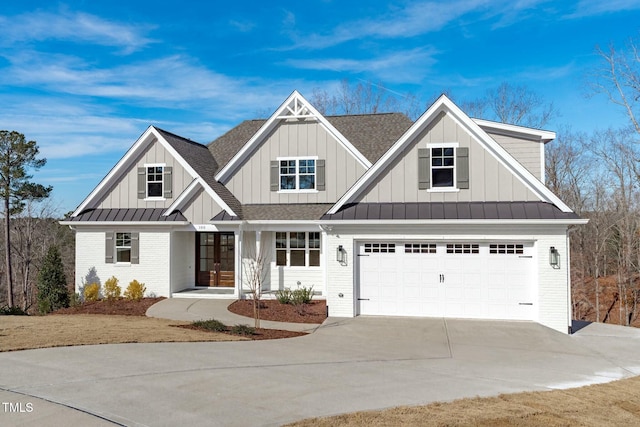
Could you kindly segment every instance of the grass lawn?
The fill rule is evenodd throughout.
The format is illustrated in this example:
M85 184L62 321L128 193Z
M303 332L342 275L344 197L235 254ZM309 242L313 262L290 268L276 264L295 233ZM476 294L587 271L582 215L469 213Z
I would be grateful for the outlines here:
M640 426L640 376L608 383L565 390L511 394L490 398L463 399L449 403L434 403L429 405L416 407L401 407L380 411L360 412L331 417L309 419L287 425L296 427L379 426L532 426L558 427L597 426Z
M229 341L244 340L245 338L222 333L210 332L175 327L179 325L189 325L189 322L184 322L134 316L83 314L75 315L23 316L0 316L0 351L8 351L50 347L101 344L130 343L211 341Z

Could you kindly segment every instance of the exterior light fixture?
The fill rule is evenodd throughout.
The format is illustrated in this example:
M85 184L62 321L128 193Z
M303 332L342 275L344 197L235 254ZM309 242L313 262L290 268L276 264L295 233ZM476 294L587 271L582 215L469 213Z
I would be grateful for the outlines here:
M339 245L337 248L336 257L337 262L342 263L344 263L346 259L346 251L344 250L343 245Z
M549 256L549 264L554 268L560 268L560 258L558 250L557 250L554 246L550 247Z

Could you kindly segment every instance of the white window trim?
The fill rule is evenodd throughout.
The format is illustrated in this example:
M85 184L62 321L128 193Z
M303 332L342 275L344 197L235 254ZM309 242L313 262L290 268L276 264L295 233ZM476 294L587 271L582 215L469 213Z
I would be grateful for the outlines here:
M148 184L149 186L148 177L148 167L163 167L162 176L162 187L161 194L164 195L164 174L166 163L146 163L142 166L145 168L145 196L144 201L163 201L167 199L163 196L150 197L148 194Z
M317 156L289 156L287 157L277 157L276 160L278 163L278 188L277 192L285 194L298 193L318 193L317 186L317 162L320 158ZM316 188L312 189L299 189L299 180L300 176L299 171L299 160L315 160L314 184ZM280 189L281 178L280 169L280 161L287 161L290 160L296 160L296 171L295 175L296 183L296 189Z
M315 231L303 231L289 230L287 231L278 231L273 233L273 248L274 254L273 263L274 267L278 268L280 267L288 269L313 270L320 270L323 266L323 237L321 232ZM290 232L299 233L305 233L305 248L291 248L290 243ZM305 266L291 266L291 250L305 250ZM309 233L319 233L320 243L319 248L309 248ZM309 252L312 250L319 251L319 261L320 265L316 266L310 266ZM280 248L276 247L277 243L277 234L278 232L286 233L286 248ZM286 265L277 265L277 250L286 250Z
M453 193L461 191L457 186L457 150L459 147L459 142L452 142L444 143L430 143L426 145L429 150L429 176L430 188L427 189L427 192L440 193L452 192ZM432 161L433 155L431 150L435 148L454 148L454 152L453 157L454 157L453 174L453 185L449 187L433 187L433 176Z
M130 253L129 259L131 260L132 252L132 232L115 232L113 240L114 240L114 264L118 265L125 266L131 265L131 261L124 262L122 261L118 261L118 249L129 249ZM118 234L129 234L129 239L130 243L129 246L118 246L117 242L118 242Z

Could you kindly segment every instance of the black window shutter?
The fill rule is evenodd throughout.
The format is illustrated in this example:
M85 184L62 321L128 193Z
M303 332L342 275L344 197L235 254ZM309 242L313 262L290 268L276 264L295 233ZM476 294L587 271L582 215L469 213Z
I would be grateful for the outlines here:
M140 166L137 170L137 193L138 199L144 199L146 196L146 168Z
M139 233L137 232L132 232L131 235L131 256L130 260L131 264L139 264Z
M430 148L418 148L418 189L421 190L430 189Z
M271 161L270 164L270 190L273 191L278 191L279 189L279 168L278 161Z
M460 147L456 149L456 172L457 188L462 189L469 189L469 149L466 147Z
M316 161L316 189L319 191L325 191L325 161L324 159L320 159Z
M172 167L168 166L165 166L163 170L163 189L164 187L163 196L165 198L172 198Z
M115 246L114 239L114 232L106 232L105 235L105 263L109 264L114 263L114 244Z

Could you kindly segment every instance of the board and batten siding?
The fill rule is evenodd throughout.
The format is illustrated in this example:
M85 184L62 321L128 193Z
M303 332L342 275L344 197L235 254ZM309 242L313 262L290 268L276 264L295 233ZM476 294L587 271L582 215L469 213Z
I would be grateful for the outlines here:
M181 210L186 219L193 224L208 224L212 217L218 214L222 209L204 189L200 188L191 199Z
M366 170L318 121L296 121L282 121L263 142L227 181L223 183L243 204L310 203L332 203L337 201L355 182ZM270 190L270 162L280 157L305 157L303 156L316 157L325 161L325 190L311 193L281 193Z
M542 179L542 171L541 146L542 142L535 141L492 133L486 132L508 152L523 166L537 178L540 180Z
M363 193L358 201L372 203L395 202L460 202L483 201L539 201L538 197L504 166L478 143L454 120L444 112L411 141L389 166ZM469 188L453 192L433 192L418 189L418 148L425 148L432 143L458 143L460 147L469 147Z
M174 202L176 197L190 184L193 178L167 150L156 140L140 155L133 166L112 186L110 191L102 198L97 207L102 209L115 208L165 208L170 206ZM146 164L157 164L159 163L172 167L172 198L168 198L164 200L159 200L147 201L143 199L139 199L137 191L138 187L138 168L142 167Z
M139 264L129 264L105 263L105 231L88 231L76 230L76 292L82 292L82 287L86 284L84 280L91 268L95 268L96 273L102 284L108 279L113 276L119 280L119 284L124 292L130 282L135 279L145 284L146 289L145 296L152 295L170 297L170 267L171 263L170 254L171 233L167 231L139 231ZM108 231L126 232L135 231L130 229L117 229Z

